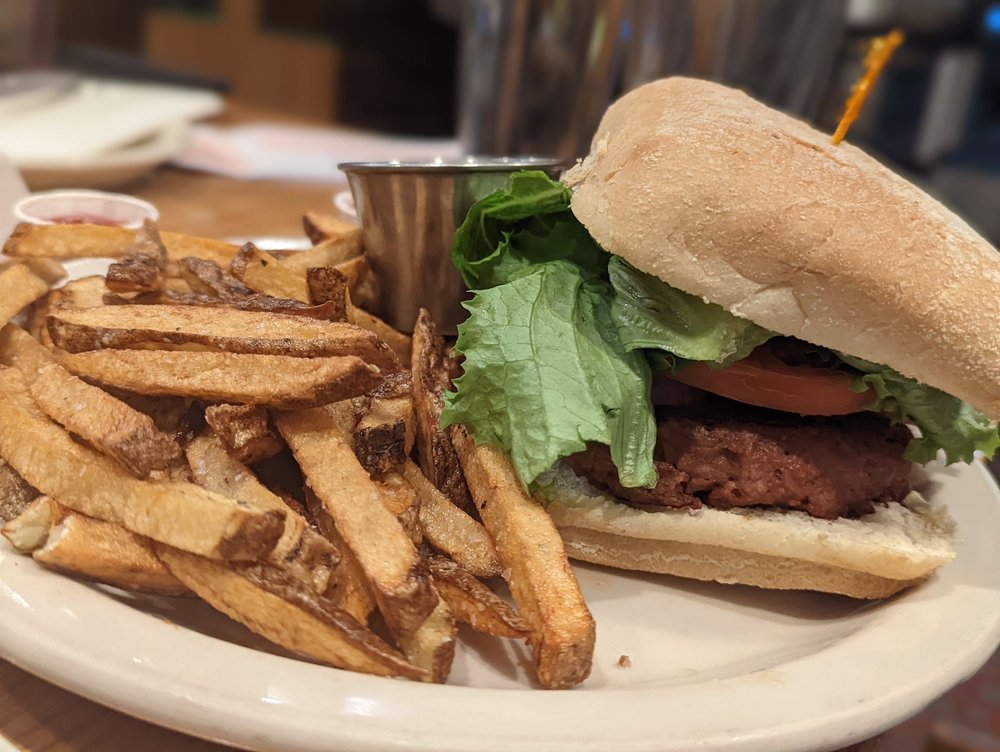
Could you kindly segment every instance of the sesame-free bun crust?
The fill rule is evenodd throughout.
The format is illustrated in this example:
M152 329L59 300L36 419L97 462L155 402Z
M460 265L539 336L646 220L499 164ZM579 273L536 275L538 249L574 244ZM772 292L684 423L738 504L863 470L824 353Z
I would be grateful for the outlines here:
M564 178L575 189L571 209L604 248L674 286L719 305L768 329L893 367L905 375L959 397L994 418L1000 417L1000 254L951 211L849 143L833 146L828 135L720 84L684 78L669 78L641 86L612 105L601 122L589 156Z
M548 510L563 538L570 558L625 569L674 575L689 578L773 589L808 590L841 594L860 599L885 598L922 581L954 557L955 524L942 504L930 502L914 491L901 503L879 505L874 513L860 519L821 520L800 512L771 509L718 510L714 509L645 511L630 507L606 495L564 466L556 467L542 492Z

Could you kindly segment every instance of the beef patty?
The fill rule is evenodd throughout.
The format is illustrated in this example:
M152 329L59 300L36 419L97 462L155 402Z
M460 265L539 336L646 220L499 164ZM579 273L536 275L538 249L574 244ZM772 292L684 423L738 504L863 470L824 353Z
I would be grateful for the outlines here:
M630 504L648 509L713 507L723 509L738 507L771 506L800 510L819 518L855 517L872 512L874 502L900 501L909 493L911 463L902 456L912 434L906 429L870 412L834 418L809 418L767 412L764 419L731 418L678 413L662 416L658 423L658 438L655 462L658 479L654 488L626 488L621 486L607 447L597 444L566 460L576 472Z

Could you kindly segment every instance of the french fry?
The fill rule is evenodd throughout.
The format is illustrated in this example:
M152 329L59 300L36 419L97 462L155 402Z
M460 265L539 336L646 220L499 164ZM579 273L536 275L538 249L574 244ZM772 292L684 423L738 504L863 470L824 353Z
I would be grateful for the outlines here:
M501 565L491 538L482 525L452 503L429 481L412 461L407 460L401 471L403 476L414 489L419 499L419 524L423 536L432 547L448 556L475 576L485 578L497 576L501 573Z
M69 373L56 363L51 363L36 372L29 388L32 397L48 416L104 454L116 460L136 477L147 478L153 470L165 470L178 463L182 458L180 446L170 437L157 429L152 419L98 388L90 385Z
M421 625L436 605L438 599L421 567L419 555L398 519L386 508L379 490L358 461L336 418L322 408L281 414L277 419L277 426L305 474L308 485L321 500L348 547L354 554L364 572L387 624L397 638L410 635Z
M439 595L447 602L456 620L467 624L477 631L496 636L519 639L528 637L529 629L526 623L506 602L469 572L450 560L440 556L429 556L426 561Z
M353 230L351 234L342 237L321 239L313 248L304 251L293 253L279 261L285 268L295 272L304 273L311 268L335 266L349 261L362 254L360 235L360 228L352 226Z
M359 562L344 540L322 502L316 495L306 488L306 507L310 518L322 535L332 543L341 554L341 562L332 575L325 594L336 605L347 612L361 624L366 624L376 607L374 595Z
M255 294L253 290L246 286L230 273L213 261L191 257L179 260L178 265L178 271L193 292L225 299L250 297Z
M152 396L139 394L122 389L106 388L105 391L135 410L148 416L159 431L171 437L181 445L186 444L202 427L202 411L199 405L189 398L174 396Z
M399 647L406 658L415 665L425 669L428 673L428 681L435 683L446 683L454 659L457 625L448 603L444 598L440 598L435 608L420 627L411 634L399 640Z
M50 529L44 544L33 551L33 558L47 567L128 590L168 595L179 595L187 592L187 588L167 569L153 553L147 540L130 532L121 526L71 512Z
M192 292L177 292L166 289L158 292L140 294L130 299L116 296L105 296L104 303L110 305L131 305L135 304L154 305L178 305L207 308L233 308L239 310L291 315L328 321L341 321L346 320L334 303L311 305L298 301L276 298L255 293L243 298L224 298Z
M58 290L62 293L55 310L78 310L86 308L100 307L104 304L103 298L107 291L105 277L95 275L72 280Z
M411 337L397 330L378 317L354 305L349 305L347 312L347 318L348 322L374 333L387 343L398 359L403 363L408 362L411 356Z
M419 547L423 541L422 534L419 523L419 498L414 489L398 472L392 471L384 474L376 483L380 491L383 502L387 508L398 520L415 546Z
M310 300L314 304L334 304L340 314L340 320L347 320L348 310L351 306L347 279L345 275L332 266L321 266L307 269L305 273Z
M331 542L310 528L306 519L288 507L283 501L264 486L247 467L229 456L218 437L210 435L194 439L186 448L188 461L197 483L207 489L247 504L254 509L279 509L285 512L284 532L268 556L268 561L308 584L320 595L326 591L333 571L340 560L340 554Z
M378 383L379 370L354 356L323 358L295 358L277 355L253 355L233 353L143 350L98 350L67 355L61 362L69 371L90 381L148 395L178 395L219 402L266 405L283 408L309 407L339 401L363 394Z
M281 265L277 259L250 243L246 243L232 261L230 268L234 276L256 292L277 297L309 302L309 293L304 273L297 273Z
M48 331L47 318L49 314L58 311L100 306L104 304L104 297L108 292L105 283L105 278L100 276L92 276L69 281L62 287L51 290L32 306L28 321L28 329L34 338L47 348L51 350L55 348Z
M333 267L347 277L350 294L354 304L363 308L371 308L377 303L378 293L375 277L372 271L366 253L339 264Z
M18 552L28 554L43 546L48 538L50 529L65 515L65 510L47 496L38 496L16 516L5 522L0 531Z
M41 369L55 362L52 353L37 341L27 332L14 324L8 324L0 330L0 363L20 369L29 379L33 379Z
M583 681L590 674L595 637L595 625L567 559L561 538L551 519L540 504L525 493L509 460L494 447L476 444L461 426L452 426L450 431L470 488L485 526L493 539L515 602L530 631L528 641L533 651L540 684L547 688L569 688Z
M443 338L439 336L428 312L421 308L414 329L411 363L414 417L416 428L416 440L419 462L425 476L455 504L468 512L474 508L456 451L447 435L440 427L440 419L443 408L442 392L450 382L446 361Z
M10 521L22 513L33 500L39 496L39 492L26 481L7 463L0 458L0 522Z
M283 442L271 426L267 410L261 406L220 404L207 407L205 411L205 419L229 454L237 461L244 464L252 464L277 454L284 448Z
M113 292L143 292L159 290L164 286L167 261L167 253L156 227L150 220L146 220L141 227L136 231L130 251L121 261L111 264L107 272L106 287Z
M14 263L0 269L0 326L5 325L23 309L46 294L48 290L48 284L45 280L33 273L26 264Z
M317 595L300 583L274 567L263 563L230 566L157 544L156 553L175 576L210 605L263 637L296 653L341 668L378 675L425 679L426 671L410 663L395 650L327 599Z
M357 250L353 255L360 253L361 245L361 230L359 226L331 215L310 211L303 214L303 228L306 235L315 246L329 240L354 245ZM321 266L326 264L311 264L311 266Z
M7 255L16 258L58 258L67 259L92 257L121 258L131 252L135 231L119 227L83 224L65 225L36 225L28 223L20 223L4 245L3 252ZM221 265L228 264L235 255L238 249L231 244L221 241L169 232L161 232L161 237L170 260L179 260L186 257L196 257L215 261Z
M373 398L369 400L367 409L355 427L353 433L354 451L362 465L371 475L381 476L402 464L406 459L412 446L412 401L408 395L403 397L389 398Z
M122 525L133 532L199 554L226 559L257 559L267 555L280 537L284 526L284 512L250 510L225 497L187 483L160 483L138 480L113 461L73 440L66 431L48 419L30 397L24 376L17 368L0 369L0 455L32 486L82 514Z
M228 308L193 308L185 306L155 305L122 305L60 312L50 316L48 325L55 344L71 353L103 348L122 349L193 345L234 353L313 357L356 355L377 366L395 370L399 363L385 343L372 333L348 323L316 321L297 316L236 310Z
M411 356L411 338L397 330L381 319L352 304L347 278L343 273L332 267L308 268L306 275L310 298L314 304L331 303L337 306L338 314L342 308L342 319L374 333L387 343L402 363L408 363Z
M61 263L55 259L43 258L31 258L22 261L34 274L42 279L47 283L51 285L61 281L66 275L65 269Z

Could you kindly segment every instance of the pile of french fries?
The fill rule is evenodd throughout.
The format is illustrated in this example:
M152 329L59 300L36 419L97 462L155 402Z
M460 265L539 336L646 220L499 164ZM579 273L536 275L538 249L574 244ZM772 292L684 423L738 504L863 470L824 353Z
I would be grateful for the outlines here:
M541 687L571 688L589 675L596 631L557 532L543 508L523 490L507 459L491 447L477 445L462 428L440 429L441 396L457 366L425 312L409 337L368 312L378 293L356 226L310 213L303 223L314 246L307 251L268 253L254 247L165 232L148 223L138 231L91 225L19 226L5 245L0 275L0 514L3 534L16 550L55 570L128 590L201 598L222 613L291 651L345 670L445 683L454 657L458 623L499 638L528 641ZM107 275L64 281L63 258L114 257ZM503 577L515 606L494 592Z

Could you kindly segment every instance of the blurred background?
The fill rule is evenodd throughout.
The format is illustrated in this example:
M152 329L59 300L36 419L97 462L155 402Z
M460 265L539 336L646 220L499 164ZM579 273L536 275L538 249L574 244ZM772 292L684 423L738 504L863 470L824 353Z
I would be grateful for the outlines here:
M529 154L573 159L585 153L600 116L615 97L644 82L677 72L727 82L833 132L872 36L900 27L908 39L892 60L848 137L937 195L995 243L1000 243L1000 3L983 0L0 0L0 155L20 171L29 188L98 187L142 195L158 206L166 229L218 237L301 234L297 220L304 210L333 211L334 196L346 187L338 160L453 157L465 154ZM982 673L924 714L886 736L882 750L1000 750L1000 660Z
M995 241L1000 239L1000 44L1000 3L979 0L405 0L1 0L0 7L0 140L0 150L20 164L33 188L102 181L102 176L61 174L51 160L97 167L127 147L150 161L174 161L189 168L239 177L338 182L334 161L366 148L374 159L394 150L411 157L496 153L581 156L606 104L631 87L670 73L685 73L732 83L832 131L872 35L898 26L907 38L849 136L917 178ZM90 93L90 111L79 100L93 78L187 87L222 98L176 98L168 108L151 106L140 88ZM82 142L75 153L54 145L37 113L47 105L55 122L60 114L107 136ZM335 125L319 132L276 130L177 129L177 122L210 116L219 124ZM103 181L120 185L136 175L122 170ZM132 107L146 110L144 119L115 115ZM41 70L71 72L76 77L20 73ZM392 139L356 140L361 135L390 134ZM31 126L11 127L18 118Z

